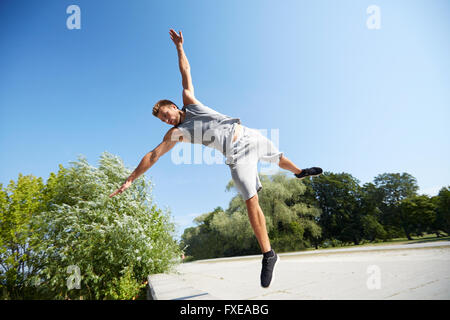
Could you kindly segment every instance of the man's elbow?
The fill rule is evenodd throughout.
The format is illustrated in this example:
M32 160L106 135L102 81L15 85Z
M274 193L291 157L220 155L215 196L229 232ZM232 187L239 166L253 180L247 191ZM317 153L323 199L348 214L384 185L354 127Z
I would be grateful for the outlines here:
M191 103L195 103L196 99L195 100L194 90L192 86L184 89L183 90L183 95L182 93L183 99L183 101L185 105Z

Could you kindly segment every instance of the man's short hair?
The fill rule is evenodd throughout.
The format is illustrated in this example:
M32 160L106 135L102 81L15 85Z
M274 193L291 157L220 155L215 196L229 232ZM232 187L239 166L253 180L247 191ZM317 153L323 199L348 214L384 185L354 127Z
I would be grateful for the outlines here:
M164 100L160 100L154 105L152 113L156 118L158 114L160 108L167 105L174 105L178 108L176 104L169 100L163 99Z

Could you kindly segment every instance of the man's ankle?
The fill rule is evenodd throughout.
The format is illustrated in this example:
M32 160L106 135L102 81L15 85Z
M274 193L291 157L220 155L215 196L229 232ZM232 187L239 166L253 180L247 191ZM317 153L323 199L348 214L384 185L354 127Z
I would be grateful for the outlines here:
M275 253L274 253L273 249L270 249L270 250L264 253L263 254L264 258L268 258L274 256Z

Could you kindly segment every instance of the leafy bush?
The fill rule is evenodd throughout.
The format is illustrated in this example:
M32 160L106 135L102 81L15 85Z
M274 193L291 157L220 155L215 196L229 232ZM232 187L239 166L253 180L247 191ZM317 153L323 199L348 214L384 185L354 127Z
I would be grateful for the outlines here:
M167 271L174 265L181 254L178 244L174 239L175 225L171 222L169 212L163 212L152 203L151 192L151 184L141 175L125 193L110 199L108 195L119 187L132 171L125 168L121 159L106 152L101 155L98 168L90 165L85 158L81 157L68 168L61 166L57 174L52 173L42 191L43 202L40 209L34 213L30 223L33 227L33 245L30 254L33 258L32 268L36 271L27 280L28 287L35 288L34 298L58 299L129 299L136 296L144 284L149 274Z
M122 277L118 279L114 279L112 285L106 295L107 299L124 300L128 300L133 299L138 296L142 289L146 286L146 282L140 284L134 277L133 270L130 268L126 268Z

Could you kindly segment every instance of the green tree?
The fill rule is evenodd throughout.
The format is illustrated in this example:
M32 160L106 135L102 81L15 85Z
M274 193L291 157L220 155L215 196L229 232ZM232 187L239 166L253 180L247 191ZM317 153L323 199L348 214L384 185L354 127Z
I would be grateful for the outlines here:
M359 244L363 236L363 222L361 218L363 215L359 201L361 191L358 180L348 173L337 173L326 172L320 176L313 178L311 184L315 192L322 213L320 217L319 223L323 231L323 240L327 242L334 240L345 243L351 242Z
M439 192L438 196L433 197L433 201L436 207L436 223L435 228L439 236L439 230L445 231L450 236L450 187L443 187Z
M374 178L374 182L375 186L379 189L382 195L381 201L386 205L395 205L399 203L403 199L417 195L418 187L416 178L411 175L407 173L386 173L378 175Z
M422 235L422 233L430 230L435 222L436 216L435 206L429 197L425 195L415 196L401 200L399 207L399 215L400 225L408 239L412 241L412 235Z
M196 226L185 229L181 239L182 240L180 246L185 249L185 253L198 259L220 257L224 255L224 245L226 244L223 238L217 229L212 226L212 222L216 215L220 215L223 213L223 209L219 206L212 211L199 216L194 219Z
M399 209L400 202L404 199L416 196L418 189L417 180L411 175L407 173L386 173L378 175L374 179L374 183L380 195L379 202L379 209L381 210L380 221L383 226L384 226L389 238L403 235L402 233L404 230L401 219L402 215Z
M382 213L379 207L382 199L382 195L373 183L366 183L360 190L361 192L359 201L362 214L361 220L363 229L363 237L370 241L374 241L378 239L385 240L387 239L387 233L384 227L381 223L381 217Z
M42 195L43 183L41 178L37 178L31 175L24 176L20 173L17 182L11 180L5 191L0 183L0 283L2 287L0 291L4 298L17 299L29 298L33 290L30 280L38 271L34 260L36 256L35 248L37 240L33 223L33 217L37 215L41 211L43 203Z
M259 249L250 224L248 218L246 211L238 210L229 214L223 211L216 213L211 221L212 235L217 235L217 242L215 243L216 247L221 248L222 256L228 256L252 254L257 253Z

